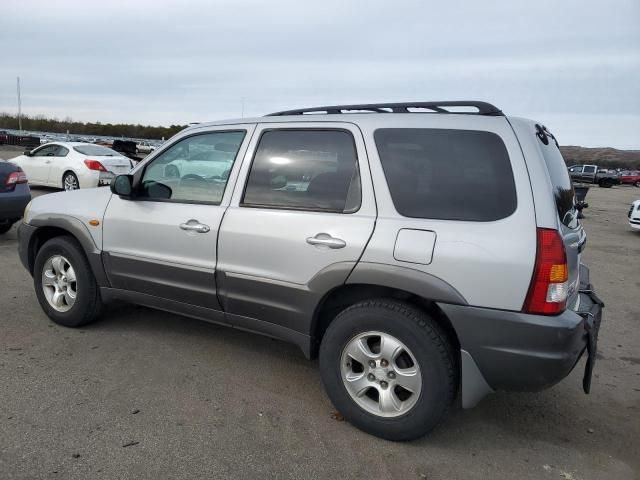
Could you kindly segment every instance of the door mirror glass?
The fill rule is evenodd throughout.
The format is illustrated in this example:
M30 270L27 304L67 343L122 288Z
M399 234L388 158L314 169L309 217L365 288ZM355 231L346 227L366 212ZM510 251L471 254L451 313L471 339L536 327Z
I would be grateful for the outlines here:
M124 198L130 198L132 194L132 183L133 177L130 175L117 175L111 183L110 187L112 192L117 195Z

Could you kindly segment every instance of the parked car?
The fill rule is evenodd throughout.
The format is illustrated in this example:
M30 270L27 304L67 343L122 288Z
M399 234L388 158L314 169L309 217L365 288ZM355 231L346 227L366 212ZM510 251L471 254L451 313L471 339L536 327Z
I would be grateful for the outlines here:
M0 235L9 231L14 223L18 221L23 215L24 209L31 199L31 193L27 181L27 177L20 167L6 161L0 160Z
M568 168L571 179L575 182L583 183L598 184L600 187L607 188L620 184L620 180L616 172L605 169L601 169L596 165L575 165Z
M619 174L619 179L621 184L626 184L633 185L640 188L640 171L626 171Z
M149 142L145 141L140 141L136 146L137 153L141 153L146 154L150 153L156 149L156 147Z
M141 162L130 174L118 175L110 188L54 194L34 199L19 230L19 257L33 277L36 296L46 314L58 324L77 328L95 320L106 302L124 300L294 342L310 358L318 356L321 376L331 401L349 422L369 433L392 440L408 440L424 435L441 422L459 394L464 408L472 408L482 397L497 390L542 390L564 379L586 352L583 388L589 393L602 307L579 257L587 238L578 218L571 181L555 139L546 128L532 121L505 116L498 108L483 102L427 102L323 107L277 113L266 117L201 124L187 128ZM449 112L447 108L467 108L467 114Z
M75 190L81 188L90 188L109 184L116 174L126 173L131 170L133 165L131 161L110 148L92 144L71 142L53 142L32 150L25 151L23 155L10 160L14 164L19 165L26 173L32 185L59 187L65 190Z
M629 224L632 228L640 230L640 198L631 204L628 214Z

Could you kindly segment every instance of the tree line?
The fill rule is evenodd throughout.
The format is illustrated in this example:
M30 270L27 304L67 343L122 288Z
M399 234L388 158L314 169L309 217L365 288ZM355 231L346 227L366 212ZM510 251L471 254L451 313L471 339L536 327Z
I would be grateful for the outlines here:
M181 125L172 125L168 127L130 124L118 124L95 122L84 122L74 121L68 117L63 120L56 118L48 118L43 115L22 115L22 129L29 131L40 131L54 133L68 133L79 135L94 135L114 137L123 137L153 139L167 139L186 127ZM0 112L0 128L19 130L18 115Z

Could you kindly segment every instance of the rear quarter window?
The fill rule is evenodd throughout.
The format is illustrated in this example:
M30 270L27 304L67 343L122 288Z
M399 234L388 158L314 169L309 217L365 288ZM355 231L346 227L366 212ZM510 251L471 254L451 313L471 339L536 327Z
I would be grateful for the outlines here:
M470 221L495 221L511 215L516 210L517 198L511 163L504 143L498 135L485 131L442 129L415 129L391 128L376 130L374 134L375 141L395 208L402 216L418 218Z

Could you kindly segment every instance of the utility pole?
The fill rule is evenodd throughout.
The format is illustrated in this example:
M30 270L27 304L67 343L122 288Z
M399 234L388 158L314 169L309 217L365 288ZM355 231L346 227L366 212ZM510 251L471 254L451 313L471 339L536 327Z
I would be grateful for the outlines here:
M17 80L17 88L18 108L18 113L19 131L22 132L21 111L21 95L20 82L20 78L18 75Z

